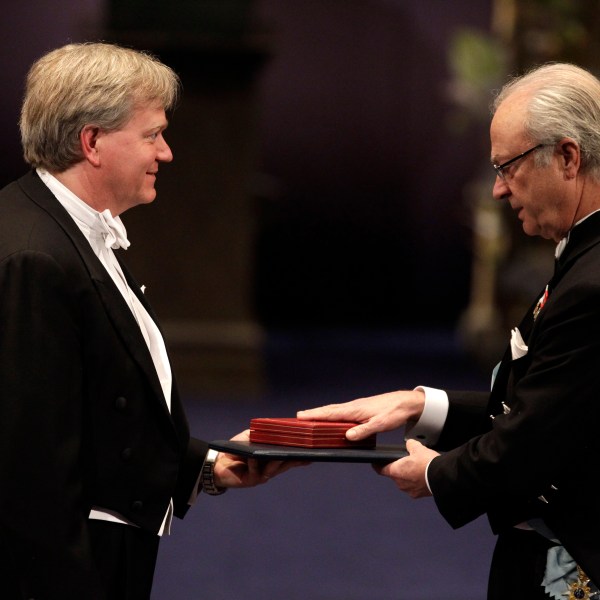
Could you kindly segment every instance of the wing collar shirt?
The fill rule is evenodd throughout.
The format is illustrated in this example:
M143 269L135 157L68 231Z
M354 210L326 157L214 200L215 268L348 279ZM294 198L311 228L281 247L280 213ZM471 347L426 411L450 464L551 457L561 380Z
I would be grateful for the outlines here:
M113 251L119 248L127 249L131 243L127 240L126 229L118 216L113 217L109 209L99 213L75 195L59 181L45 170L37 169L38 175L73 219L90 244L94 252L109 274L128 305L138 324L148 347L158 376L167 406L171 409L172 374L163 338L156 324L129 286ZM129 525L133 525L119 514L99 507L93 507L89 515L89 519L104 520ZM169 534L173 510L173 506L171 501L158 535Z

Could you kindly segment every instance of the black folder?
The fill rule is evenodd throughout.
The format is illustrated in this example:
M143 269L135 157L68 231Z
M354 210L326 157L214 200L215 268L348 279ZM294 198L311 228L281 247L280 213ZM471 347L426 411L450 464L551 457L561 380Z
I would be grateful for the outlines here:
M404 445L380 445L370 449L350 448L306 448L277 445L252 443L244 441L222 440L216 440L209 443L210 448L221 451L246 457L267 460L294 460L316 462L380 463L386 464L408 455Z

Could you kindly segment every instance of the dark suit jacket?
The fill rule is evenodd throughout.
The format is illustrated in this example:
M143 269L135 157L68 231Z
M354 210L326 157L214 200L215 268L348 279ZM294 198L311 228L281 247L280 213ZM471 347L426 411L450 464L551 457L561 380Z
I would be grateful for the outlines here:
M486 512L496 533L527 519L541 517L595 583L600 583L600 483L597 476L600 459L600 213L596 213L575 228L550 283L550 296L534 322L532 308L519 326L529 347L527 355L513 362L507 350L491 394L450 392L450 412L439 443L441 449L452 449L432 461L428 474L437 507L453 527L460 527ZM502 402L511 408L508 415L503 415Z
M145 530L157 533L173 496L176 515L182 518L207 449L205 443L190 438L187 421L174 384L170 414L147 347L127 304L72 219L33 171L0 191L0 514L0 573L19 572L22 578L38 586L40 598L104 598L91 561L87 532L87 516L92 505L114 510ZM152 315L151 310L139 288L124 268L132 289Z

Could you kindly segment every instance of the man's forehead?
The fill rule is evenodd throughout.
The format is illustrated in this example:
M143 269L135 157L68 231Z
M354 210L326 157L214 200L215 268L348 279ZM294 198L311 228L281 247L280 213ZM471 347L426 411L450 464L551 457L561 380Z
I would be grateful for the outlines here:
M490 127L491 151L491 157L493 162L497 162L516 152L528 138L525 129L525 117L527 104L523 98L514 98L511 96L501 103L496 112L492 120Z
M128 123L135 121L138 122L142 121L147 122L152 121L156 121L156 126L161 125L165 127L169 123L163 106L156 103L147 103L143 104L135 104L129 118Z

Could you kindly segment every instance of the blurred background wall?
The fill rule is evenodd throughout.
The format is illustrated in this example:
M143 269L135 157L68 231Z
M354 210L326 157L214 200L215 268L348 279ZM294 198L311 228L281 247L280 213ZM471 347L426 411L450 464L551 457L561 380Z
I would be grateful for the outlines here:
M453 326L467 303L470 273L471 213L463 189L487 154L485 125L453 132L448 49L456 30L467 27L489 31L492 1L320 0L226 0L212 1L58 0L54 2L9 0L2 8L3 35L0 46L3 64L2 125L4 148L0 179L3 185L22 173L17 125L23 78L31 62L47 50L71 41L108 39L153 51L179 72L185 91L167 134L177 160L161 169L156 205L124 215L133 245L126 256L162 318L185 387L258 387L263 384L261 351L266 328Z
M22 174L17 122L24 77L31 62L47 50L68 42L103 39L153 51L180 74L185 90L167 133L176 161L161 168L156 203L124 215L133 245L126 256L161 317L184 391L259 391L265 387L264 351L270 332L312 328L375 329L440 328L456 331L465 349L487 369L504 343L504 332L544 282L552 259L546 243L525 239L516 220L491 199L492 176L487 137L491 92L508 74L544 60L568 59L597 70L600 23L598 3L588 0L304 0L54 0L7 1L3 4L0 49L3 83L0 116L4 143L0 185Z

